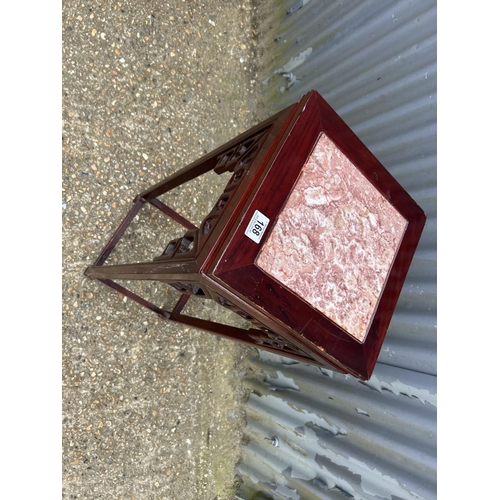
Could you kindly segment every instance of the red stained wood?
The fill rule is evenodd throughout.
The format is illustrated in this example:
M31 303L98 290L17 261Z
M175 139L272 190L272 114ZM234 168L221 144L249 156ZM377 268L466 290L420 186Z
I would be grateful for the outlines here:
M368 379L372 373L409 267L425 223L425 215L420 208L318 93L311 90L301 101L255 127L139 195L136 199L150 202L168 216L175 217L170 208L156 202L156 197L208 171L234 173L218 201L197 230L186 222L189 229L183 237L169 243L164 253L153 262L118 266L103 266L105 259L116 243L117 237L106 246L96 265L88 269L86 274L109 285L111 279L155 279L167 282L187 296L200 295L210 298L249 320L257 328L249 331L234 329L177 314L186 297L174 313L163 317L219 334L277 353L351 374L362 379ZM315 238L325 237L318 226L309 226L303 252L311 245L310 265L316 274L316 283L306 279L308 268L303 266L298 253L286 266L286 254L296 246L304 220L299 217L288 242L282 223L288 215L289 207L299 211L298 199L312 206L321 198L321 191L307 192L313 184L302 186L299 181L318 141L324 139L353 170L358 182L344 184L351 193L343 193L346 199L353 199L356 189L362 189L371 196L358 194L357 199L373 208L384 232L391 223L397 233L391 247L391 264L378 264L384 275L376 284L377 294L370 298L373 289L356 292L360 304L365 293L371 305L360 331L356 331L344 320L352 311L337 311L330 295L318 296L322 286L325 290L329 280L343 281L346 269L355 270L364 266L365 279L374 270L356 260L356 254L343 248L336 252L342 255L343 268L329 263L328 255L314 249ZM349 231L335 233L335 216L330 205L322 216L333 219L328 222L330 238L349 248ZM372 232L363 250L375 254L388 250L376 240L384 235L382 230ZM284 273L273 267L276 257L282 258L280 265ZM299 268L298 283L293 275L294 267ZM331 163L323 163L320 168L333 168ZM347 308L360 307L347 301ZM141 206L126 220L126 226ZM152 310L157 306L141 303ZM354 233L351 240L362 240ZM350 207L359 211L359 204ZM253 219L258 213L266 216Z

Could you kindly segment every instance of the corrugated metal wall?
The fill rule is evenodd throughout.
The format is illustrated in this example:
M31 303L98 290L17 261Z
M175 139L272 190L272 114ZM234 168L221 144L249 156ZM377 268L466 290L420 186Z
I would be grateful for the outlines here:
M247 442L239 472L243 481L240 498L311 499L344 498L436 499L436 69L436 2L427 0L371 1L292 0L270 2L262 7L261 18L263 80L266 84L263 99L271 115L297 100L310 89L317 89L427 213L428 220L373 376L367 384L350 377L263 353L252 361L253 374L245 380L252 392L247 403Z

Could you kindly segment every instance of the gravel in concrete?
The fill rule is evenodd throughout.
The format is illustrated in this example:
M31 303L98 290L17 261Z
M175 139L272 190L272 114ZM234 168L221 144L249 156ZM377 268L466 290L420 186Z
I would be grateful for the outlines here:
M235 471L244 424L241 402L245 397L240 384L249 349L194 330L172 325L98 282L85 278L83 272L94 260L123 217L137 193L264 119L257 100L258 85L254 66L257 33L253 29L254 7L250 1L226 2L211 0L130 1L102 2L71 1L63 3L63 190L62 194L63 248L63 328L62 332L63 392L63 499L231 499L236 485ZM159 212L146 208L135 220L109 262L145 261L159 254L178 229ZM226 181L213 174L211 178L204 177L169 195L168 202L196 224L207 213ZM131 288L162 306L170 306L178 295L165 284L135 282ZM188 310L201 317L235 323L234 319L207 301L190 302Z

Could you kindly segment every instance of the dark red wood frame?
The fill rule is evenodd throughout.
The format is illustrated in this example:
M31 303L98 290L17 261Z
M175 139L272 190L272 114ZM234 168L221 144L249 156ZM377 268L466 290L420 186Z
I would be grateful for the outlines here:
M87 269L86 275L100 280L165 318L296 359L322 365L366 380L371 376L415 250L425 223L425 214L408 194L316 91L311 91L297 103L253 128L139 195L130 211L93 266ZM388 277L365 341L361 343L254 264L266 237L258 245L243 234L256 209L271 219L266 234L270 232L313 149L321 133L326 134L349 159L407 221L407 227ZM142 205L148 202L187 228L183 238L171 241L162 255L147 263L103 266L105 261ZM218 172L233 171L234 175L214 208L198 228L158 200L157 197L211 170ZM207 296L251 321L258 329L243 330L179 314L191 295ZM153 279L169 283L183 293L172 312L164 311L115 283L113 279Z

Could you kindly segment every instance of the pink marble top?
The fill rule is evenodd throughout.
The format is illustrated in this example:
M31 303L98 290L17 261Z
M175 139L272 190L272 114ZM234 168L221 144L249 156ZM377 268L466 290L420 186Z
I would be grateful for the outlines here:
M262 248L256 262L257 266L333 321L360 342L364 341L389 271L408 223L323 132L303 169L295 186Z

